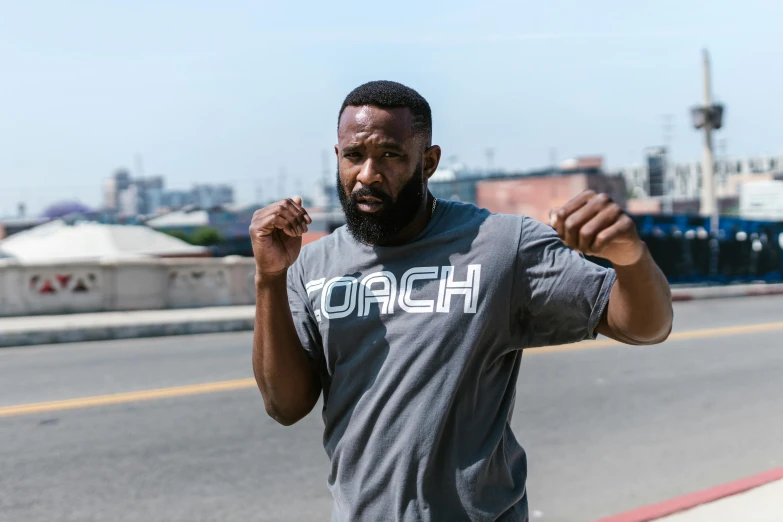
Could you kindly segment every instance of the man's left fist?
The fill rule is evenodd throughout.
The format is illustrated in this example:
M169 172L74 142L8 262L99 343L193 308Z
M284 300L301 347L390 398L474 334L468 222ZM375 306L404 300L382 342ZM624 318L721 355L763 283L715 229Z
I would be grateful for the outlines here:
M588 190L571 200L563 207L550 211L550 224L567 246L584 254L603 258L619 266L632 265L639 261L646 251L646 246L639 237L634 223L608 195Z

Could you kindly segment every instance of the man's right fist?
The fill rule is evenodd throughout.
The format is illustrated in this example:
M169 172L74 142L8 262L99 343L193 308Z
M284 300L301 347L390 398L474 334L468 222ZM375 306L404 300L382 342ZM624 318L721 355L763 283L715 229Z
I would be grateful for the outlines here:
M253 216L249 231L257 269L257 276L274 276L283 273L297 258L300 252L302 244L302 236L307 230L307 225L313 222L303 207L301 198L293 198L277 202L255 212Z

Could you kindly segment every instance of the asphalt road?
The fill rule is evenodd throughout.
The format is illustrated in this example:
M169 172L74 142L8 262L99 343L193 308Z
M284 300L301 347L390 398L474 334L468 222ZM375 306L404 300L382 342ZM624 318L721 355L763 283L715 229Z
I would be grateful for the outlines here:
M713 328L783 322L783 296L684 303L677 305L675 332L698 331L693 336L679 335L662 346L642 348L586 344L567 351L525 352L512 427L528 452L530 472L528 486L533 520L557 522L588 521L771 469L783 465L783 327L736 329L721 334ZM283 428L266 417L258 391L245 384L245 388L93 407L0 416L0 521L329 521L332 500L326 487L327 460L321 445L320 408L293 427ZM2 407L252 377L249 334L218 335L0 349L0 413Z

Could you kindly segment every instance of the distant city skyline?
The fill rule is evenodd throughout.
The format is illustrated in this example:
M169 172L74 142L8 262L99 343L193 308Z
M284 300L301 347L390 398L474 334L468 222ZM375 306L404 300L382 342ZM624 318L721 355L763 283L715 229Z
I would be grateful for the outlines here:
M700 2L563 1L528 5L502 0L469 3L401 1L393 6L334 2L301 8L283 3L232 2L227 5L179 0L162 4L148 0L128 4L45 0L37 3L8 3L0 9L0 57L7 80L0 84L0 177L0 215L14 215L21 201L32 215L56 200L75 199L96 207L102 200L102 180L122 166L135 173L135 154L144 155L144 176L163 174L172 187L184 189L202 183L232 183L239 204L280 195L279 173L283 171L286 196L305 190L323 177L323 152L327 150L327 176L333 176L336 113L345 94L363 81L382 78L401 81L420 91L433 106L435 140L444 148L445 161L454 156L475 169L486 167L488 147L496 168L528 170L587 153L603 155L609 168L642 163L646 147L670 144L674 160L699 161L702 136L691 128L687 110L701 98L700 51L705 46L712 52L714 97L727 105L726 125L716 136L717 156L780 155L783 149L778 115L783 113L777 64L783 41L777 22L783 18L783 3L759 0Z

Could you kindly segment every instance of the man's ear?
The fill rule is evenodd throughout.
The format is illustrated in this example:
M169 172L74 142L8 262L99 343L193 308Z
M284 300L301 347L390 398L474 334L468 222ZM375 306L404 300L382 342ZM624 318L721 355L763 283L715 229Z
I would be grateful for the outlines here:
M438 167L442 152L440 147L438 145L434 145L427 148L424 153L423 164L423 170L425 178L428 179L434 174Z

